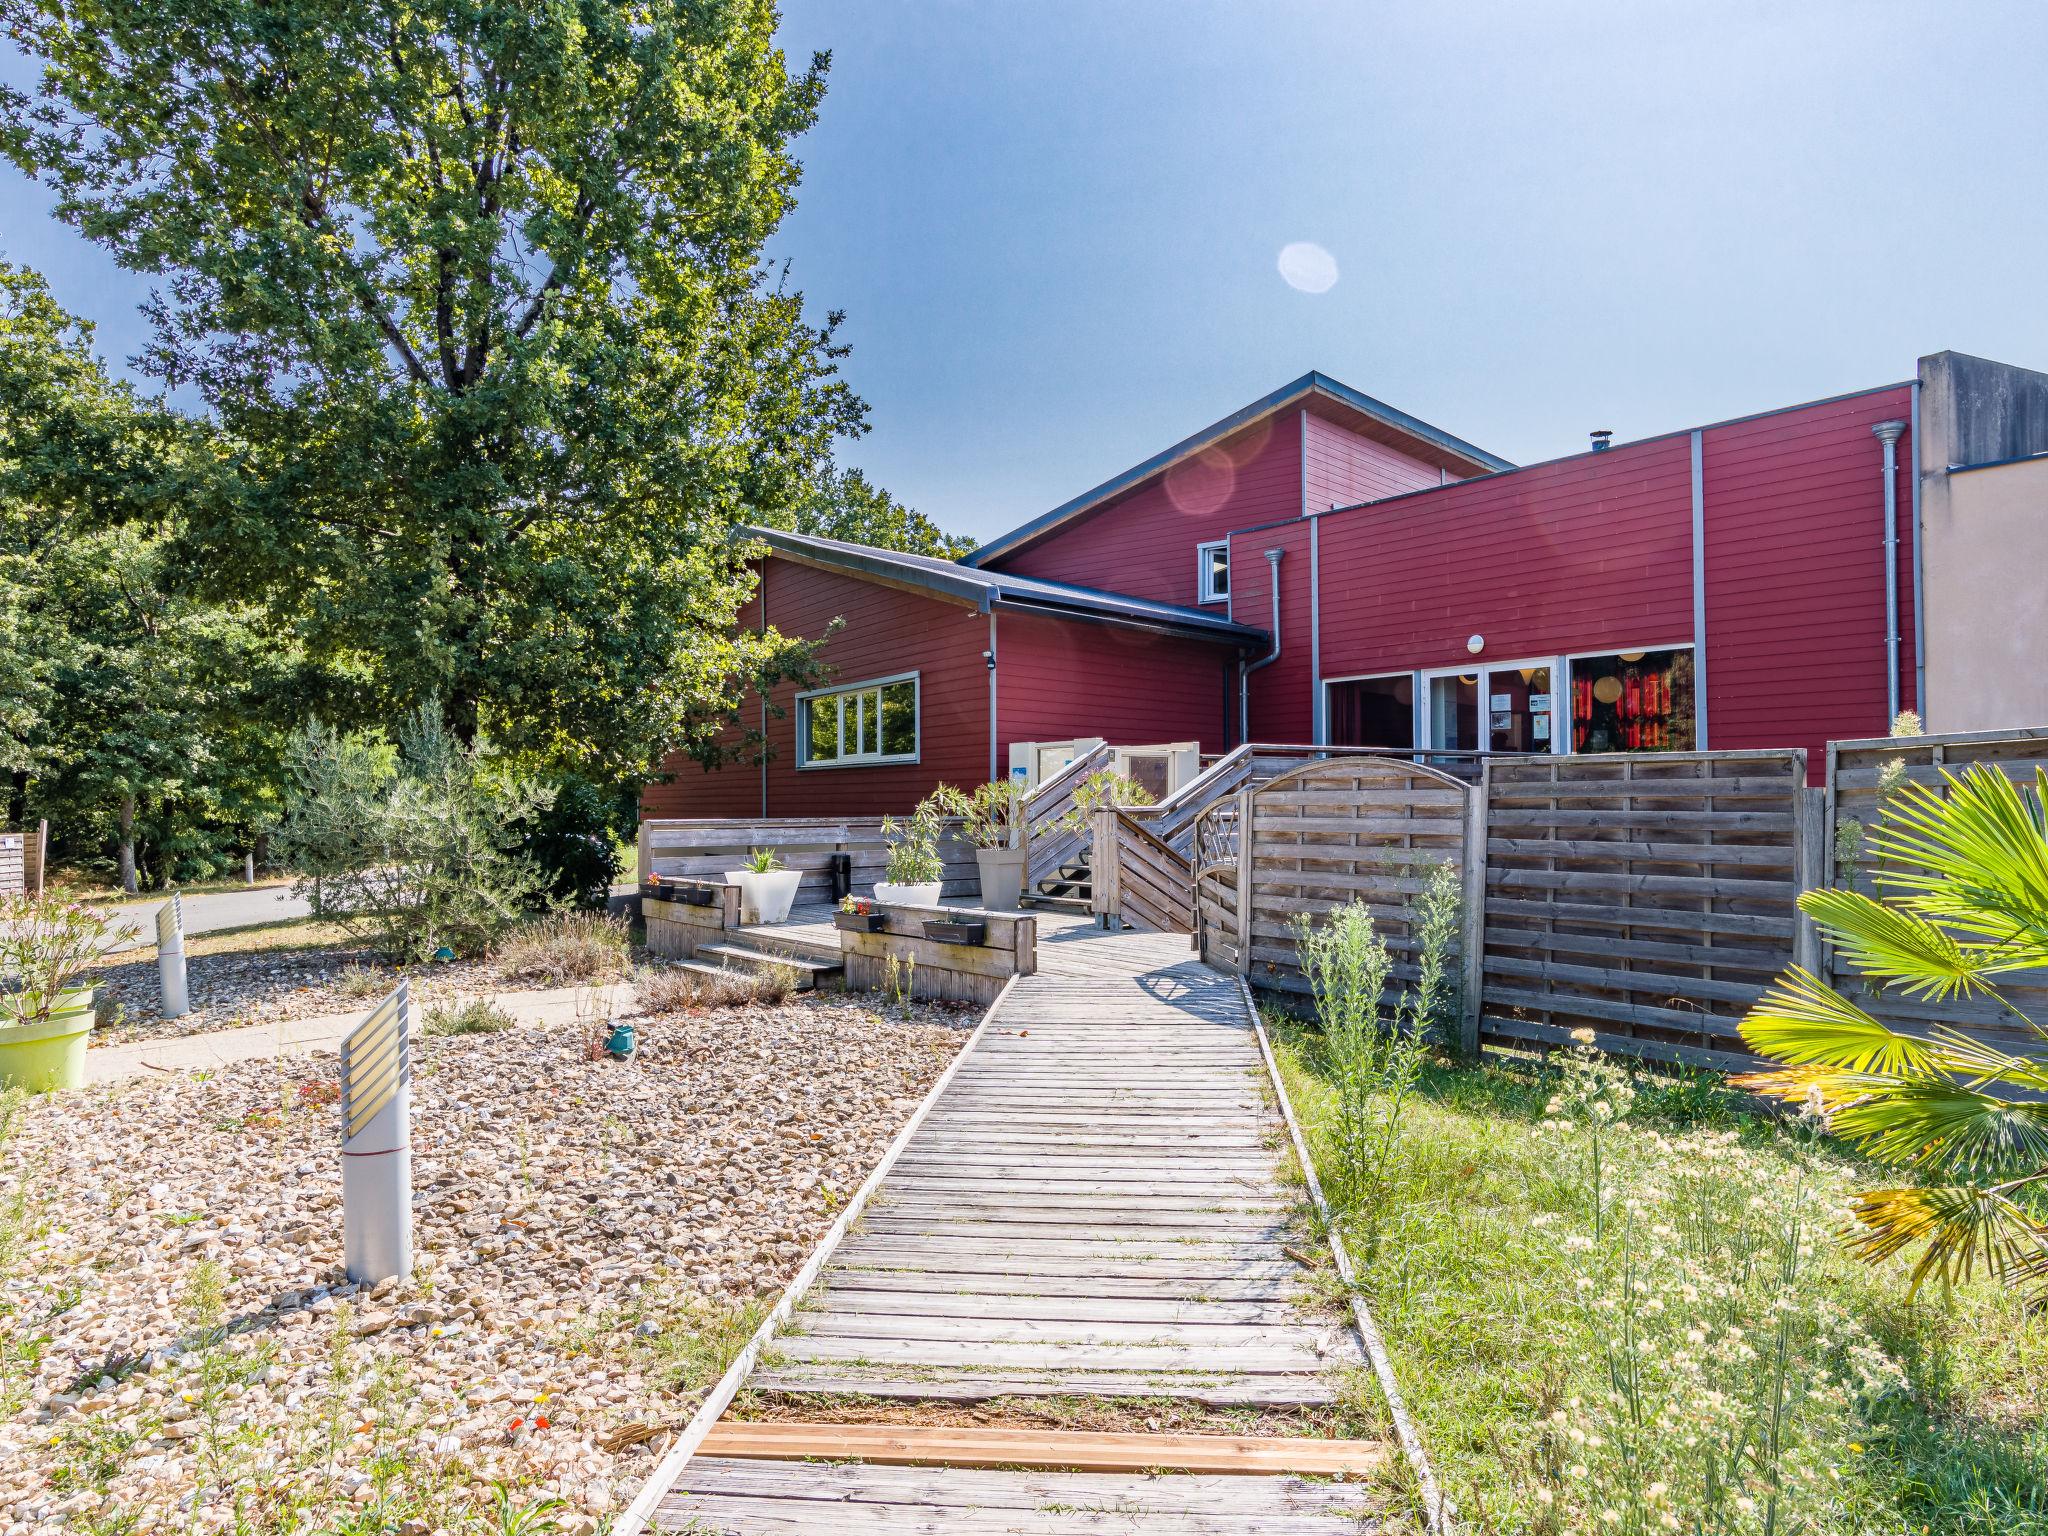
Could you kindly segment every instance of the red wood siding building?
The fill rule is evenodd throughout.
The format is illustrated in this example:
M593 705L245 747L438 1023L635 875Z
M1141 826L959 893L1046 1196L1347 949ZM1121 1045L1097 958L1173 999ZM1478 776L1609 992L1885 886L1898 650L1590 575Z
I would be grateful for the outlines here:
M797 689L788 684L747 705L732 730L762 729L770 750L766 764L736 764L709 771L687 759L671 759L668 779L642 791L643 818L863 816L906 811L941 782L968 789L1007 770L1010 743L1099 735L1117 745L1193 740L1213 754L1228 745L1238 659L1264 643L1257 630L1238 631L1219 615L1185 613L1044 584L983 576L935 561L770 533L771 554L757 563L759 586L742 614L747 628L767 623L784 634L815 636L844 621L820 651L831 672L827 695L886 679L915 680L917 745L906 761L807 763L797 735L803 718Z
M1560 750L1805 747L1817 774L1825 741L1884 733L1895 679L1887 637L1882 423L1912 420L1914 386L1893 385L1519 468L1314 373L955 563L774 534L746 622L809 636L844 621L824 650L836 687L915 676L917 748L890 761L806 763L794 690L778 691L766 723L770 762L707 774L685 761L643 795L643 815L801 816L903 812L940 781L966 786L1007 771L1010 744L1099 735L1119 745L1195 740L1210 754L1248 740ZM1916 708L1912 438L1905 429L1895 449L1897 696ZM1203 603L1196 548L1214 540L1228 548L1228 595ZM1405 730L1406 741L1366 740L1363 733ZM1277 623L1269 551L1279 552ZM762 724L758 701L735 729Z

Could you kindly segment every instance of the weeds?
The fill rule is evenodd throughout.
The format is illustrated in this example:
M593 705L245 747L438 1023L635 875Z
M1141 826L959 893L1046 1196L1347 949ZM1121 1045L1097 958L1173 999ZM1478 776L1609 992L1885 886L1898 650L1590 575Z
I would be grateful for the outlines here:
M1384 1001L1394 972L1393 955L1364 903L1354 901L1337 910L1320 926L1305 916L1295 919L1297 951L1315 999L1333 1091L1325 1127L1331 1150L1328 1181L1333 1203L1370 1249L1376 1248L1387 1205L1389 1177L1401 1136L1404 1117L1426 1057L1428 1034L1444 1027L1454 1011L1452 964L1460 924L1461 898L1457 869L1447 863L1434 868L1408 920L1418 983L1390 1010Z
M512 933L497 946L493 957L501 979L509 983L533 986L564 986L618 978L629 972L630 938L625 923L604 913L573 911L545 916Z
M423 1032L430 1036L452 1036L496 1033L512 1028L516 1021L491 998L473 998L458 1004L440 1004L427 1010L423 1019Z
M356 1000L364 1000L384 995L394 984L392 974L374 967L351 963L338 974L335 985L343 996Z
M708 974L669 965L645 968L635 976L635 992L641 1012L651 1014L672 1013L692 1008L738 1006L751 1003L778 1004L787 1000L796 989L795 973L790 967L776 966L757 971L723 970Z

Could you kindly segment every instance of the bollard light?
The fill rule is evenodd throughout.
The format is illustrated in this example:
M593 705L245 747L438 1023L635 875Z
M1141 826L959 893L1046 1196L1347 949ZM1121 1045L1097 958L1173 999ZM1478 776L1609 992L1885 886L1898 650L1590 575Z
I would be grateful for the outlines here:
M410 1273L412 1266L412 1186L410 1160L410 1047L413 1013L408 981L403 980L343 1041L341 1095L345 1269L350 1280L363 1285Z
M179 1018L189 1011L186 965L183 943L181 897L175 890L157 913L158 964L160 985L160 1016L166 1019Z

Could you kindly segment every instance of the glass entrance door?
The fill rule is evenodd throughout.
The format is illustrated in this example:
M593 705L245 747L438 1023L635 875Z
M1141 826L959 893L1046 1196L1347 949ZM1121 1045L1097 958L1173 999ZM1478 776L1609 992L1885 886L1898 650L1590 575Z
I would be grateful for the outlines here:
M1441 750L1474 750L1480 747L1480 691L1486 674L1482 669L1474 673L1439 675L1429 679L1429 746Z
M1436 673L1427 677L1427 745L1436 750L1483 750L1495 752L1546 753L1561 750L1556 729L1557 699L1553 685L1557 673L1553 660L1480 665L1468 671Z
M1548 664L1488 669L1487 677L1488 749L1497 752L1543 753L1552 751L1553 668Z

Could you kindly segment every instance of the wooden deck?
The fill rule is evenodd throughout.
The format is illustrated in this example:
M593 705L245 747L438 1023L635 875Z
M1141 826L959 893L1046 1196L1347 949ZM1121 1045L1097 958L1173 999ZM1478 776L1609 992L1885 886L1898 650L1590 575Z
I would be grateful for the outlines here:
M1239 984L1190 955L1186 934L1104 933L1080 917L1044 925L1038 974L1018 980L970 1047L802 1307L745 1384L750 1391L819 1396L818 1421L843 1394L902 1401L971 1401L1002 1397L1175 1397L1218 1406L1280 1407L1331 1402L1335 1373L1367 1364L1358 1336L1343 1315L1315 1306L1291 1247L1304 1241L1277 1166L1285 1129L1268 1093L1258 1041ZM1357 1532L1378 1502L1360 1483L1315 1483L1290 1475L1064 1471L720 1457L715 1442L676 1475L654 1516L668 1530L713 1532ZM1132 1467L1175 1465L1164 1436L1156 1458Z

